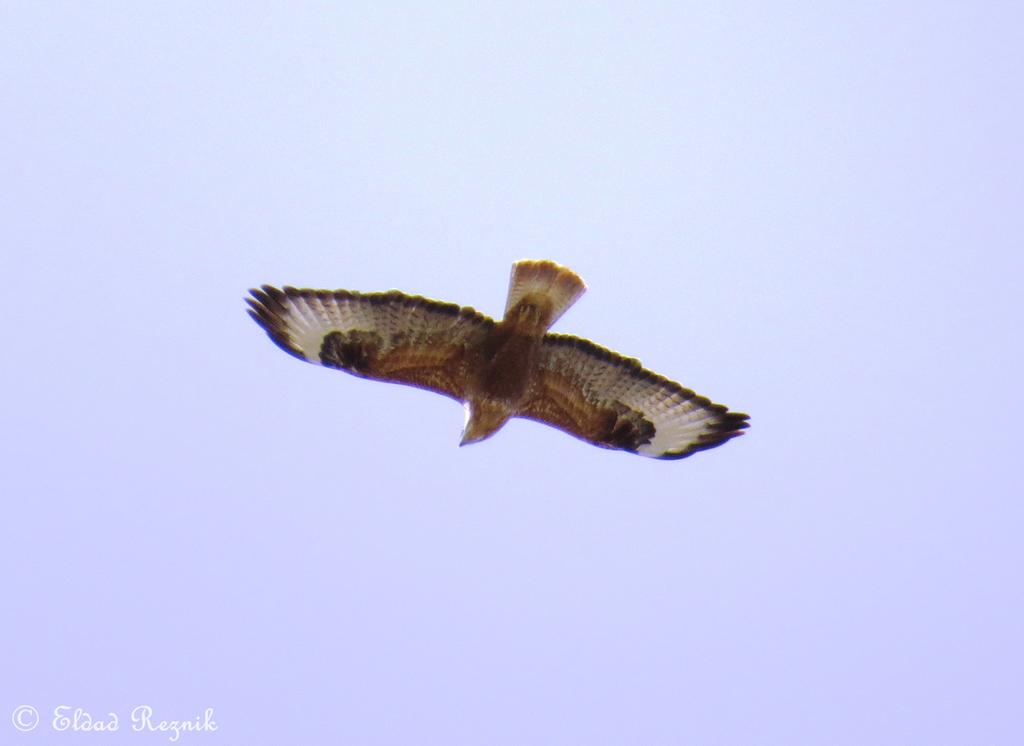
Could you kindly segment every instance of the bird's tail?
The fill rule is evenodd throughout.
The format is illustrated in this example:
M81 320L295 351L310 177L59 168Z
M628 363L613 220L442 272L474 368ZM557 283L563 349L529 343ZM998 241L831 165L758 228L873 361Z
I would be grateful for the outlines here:
M536 326L542 334L585 292L586 286L582 279L571 270L548 260L522 260L513 264L505 313L505 320L519 324L521 319Z

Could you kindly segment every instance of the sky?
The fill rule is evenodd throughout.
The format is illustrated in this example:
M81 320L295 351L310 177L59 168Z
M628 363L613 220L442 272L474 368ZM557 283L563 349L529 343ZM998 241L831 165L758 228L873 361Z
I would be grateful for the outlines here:
M0 265L5 280L0 523L0 743L169 743L172 720L204 726L177 736L181 744L1012 744L1022 742L1024 470L1015 438L1021 407L1024 234L1024 18L1015 3L254 3L5 2L0 5ZM370 291L394 288L501 314L513 260L547 257L578 271L590 288L555 328L592 339L752 418L744 437L678 462L598 449L539 424L515 419L489 441L459 449L463 411L447 398L303 364L279 351L245 314L244 293L261 283Z

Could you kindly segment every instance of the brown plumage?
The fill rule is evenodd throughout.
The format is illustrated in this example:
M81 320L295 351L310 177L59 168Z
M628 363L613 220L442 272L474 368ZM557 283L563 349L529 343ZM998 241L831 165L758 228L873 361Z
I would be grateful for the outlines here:
M514 264L504 317L499 323L472 309L393 291L378 293L264 287L251 293L249 313L278 346L298 358L366 378L411 385L444 394L464 403L468 414L461 444L473 443L488 438L515 415L549 424L596 445L674 460L717 445L742 433L748 419L642 367L638 361L621 356L581 338L549 333L548 329L587 289L575 272L549 261L524 260Z

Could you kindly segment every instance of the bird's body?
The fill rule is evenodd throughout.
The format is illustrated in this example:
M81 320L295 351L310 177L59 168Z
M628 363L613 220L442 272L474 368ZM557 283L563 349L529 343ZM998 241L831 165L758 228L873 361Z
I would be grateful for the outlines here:
M642 367L637 363L577 337L551 334L547 331L587 288L575 273L552 262L525 260L514 264L505 314L499 323L471 309L395 292L365 294L348 291L304 290L266 286L252 293L250 314L284 350L305 360L365 377L426 388L462 401L468 414L461 444L475 443L495 433L514 415L556 426L594 444L662 458L679 458L723 443L747 427L747 415L733 413Z
M548 328L587 289L581 279L569 270L551 263L521 262L514 266L504 318L490 330L481 347L480 362L472 369L466 402L467 419L461 444L467 444L485 439L502 427L509 418L525 410L529 393L529 385L536 369L538 354Z

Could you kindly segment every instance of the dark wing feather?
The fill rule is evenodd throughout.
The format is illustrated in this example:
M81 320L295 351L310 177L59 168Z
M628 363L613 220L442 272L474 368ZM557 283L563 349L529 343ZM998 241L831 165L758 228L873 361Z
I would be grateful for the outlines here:
M538 373L532 384L526 405L520 409L518 416L541 421L602 447L621 449L659 458L676 459L719 445L748 428L747 415L728 411L725 406L715 404L674 382L643 368L637 360L624 357L581 338L565 335L547 334L544 339L538 357Z
M468 371L478 364L477 356L481 342L496 322L473 309L392 291L380 293L360 293L343 290L330 291L264 286L247 299L252 317L283 350L303 360L348 372L361 377L422 387L460 400L464 400Z

